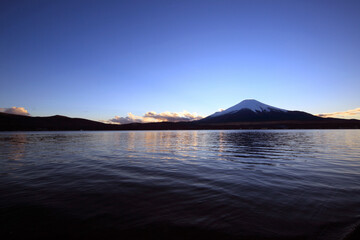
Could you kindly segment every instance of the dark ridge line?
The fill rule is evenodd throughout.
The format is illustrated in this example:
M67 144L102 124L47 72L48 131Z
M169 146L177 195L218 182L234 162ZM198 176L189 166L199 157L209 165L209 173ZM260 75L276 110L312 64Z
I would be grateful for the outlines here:
M316 119L308 120L299 120L257 121L222 122L204 122L200 121L184 122L171 122L149 123L133 123L120 125L112 124L107 124L95 121L79 118L72 118L58 115L47 117L36 117L17 115L4 113L0 113L0 131L62 131L85 130L142 130L198 130L253 129L360 129L360 120L353 120L329 118L323 118L317 117Z

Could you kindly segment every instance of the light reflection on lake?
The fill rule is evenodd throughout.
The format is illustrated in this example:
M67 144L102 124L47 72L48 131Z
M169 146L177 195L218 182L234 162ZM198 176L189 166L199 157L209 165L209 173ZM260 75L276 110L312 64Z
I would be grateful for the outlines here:
M157 226L162 226L170 234L182 234L173 228L182 227L201 230L201 234L210 235L214 232L237 238L296 239L341 239L360 222L360 130L283 130L277 131L256 130L252 131L135 131L113 132L28 132L0 133L0 208L4 217L18 214L16 219L26 219L21 223L33 230L33 224L48 224L50 229L55 229L40 213L45 210L61 212L60 216L75 225L81 220L95 224L100 229L110 229L116 233L147 228L155 235L159 233ZM22 210L26 206L35 206L43 210L30 220L26 221L27 210L15 213L13 208ZM9 223L6 227L16 232L13 226ZM58 217L53 222L59 223Z

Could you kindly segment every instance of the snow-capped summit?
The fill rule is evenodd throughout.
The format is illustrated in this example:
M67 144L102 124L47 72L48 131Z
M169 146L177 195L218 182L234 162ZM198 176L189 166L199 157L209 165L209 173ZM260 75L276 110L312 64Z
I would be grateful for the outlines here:
M291 111L275 107L265 104L253 99L247 99L223 111L215 113L205 118L198 121L200 123L224 123L247 122L284 121L292 121L313 120L321 119L320 118L305 112L297 111Z
M216 117L230 113L240 111L238 110L246 109L250 110L254 112L273 111L280 111L287 112L287 110L282 109L271 106L260 102L254 99L246 99L235 105L223 111L219 112L217 112L209 116L210 117Z

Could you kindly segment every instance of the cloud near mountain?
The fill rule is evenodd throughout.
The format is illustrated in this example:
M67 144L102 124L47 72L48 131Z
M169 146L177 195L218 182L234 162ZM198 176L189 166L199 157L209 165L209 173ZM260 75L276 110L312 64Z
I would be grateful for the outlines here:
M21 115L30 116L30 115L26 109L22 107L12 107L10 108L0 108L0 112L8 113L10 114L14 114Z
M118 124L138 123L159 122L164 122L171 121L169 122L189 121L198 120L203 118L203 116L199 115L196 113L190 113L186 111L180 112L167 112L157 113L153 111L151 111L146 113L142 116L137 116L131 113L128 113L128 116L124 117L117 116L105 122L109 123Z
M356 109L349 110L341 112L328 113L318 114L316 115L318 116L328 118L349 118L360 119L360 108L356 108Z

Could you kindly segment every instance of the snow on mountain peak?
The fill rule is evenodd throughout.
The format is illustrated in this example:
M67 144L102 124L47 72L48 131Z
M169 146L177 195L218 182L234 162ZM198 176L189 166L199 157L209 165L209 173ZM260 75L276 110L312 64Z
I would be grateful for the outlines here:
M282 109L271 106L260 102L254 99L246 99L235 105L223 111L214 113L215 114L210 115L210 117L215 117L219 116L233 112L236 112L243 109L248 109L254 112L259 112L275 110L276 111L288 111L283 109Z

